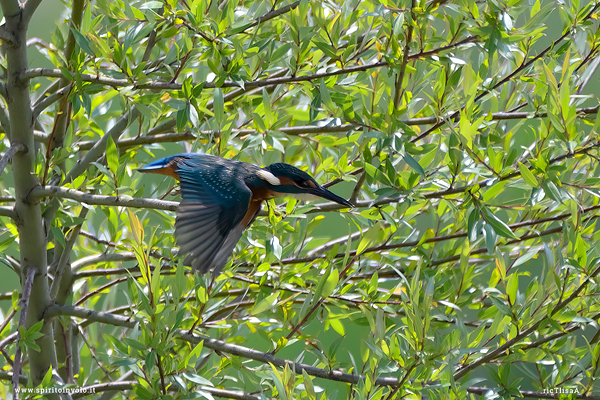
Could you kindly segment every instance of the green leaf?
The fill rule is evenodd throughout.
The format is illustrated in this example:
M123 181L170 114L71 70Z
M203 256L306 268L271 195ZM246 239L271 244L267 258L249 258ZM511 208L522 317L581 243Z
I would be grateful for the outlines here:
M485 207L482 208L483 215L487 223L491 225L496 233L501 236L513 239L519 239L519 237L514 234L508 225L501 220L493 214L490 210Z
M214 99L213 100L213 110L215 118L220 127L225 119L224 106L224 101L222 89L216 87L213 92Z
M112 137L113 136L109 136L107 143L106 156L107 160L107 164L111 172L116 176L119 168L119 159L118 150L116 145Z
M523 163L519 162L518 164L521 175L527 184L532 187L538 187L539 183L536 177L535 176Z
M29 328L26 332L26 338L30 338L35 337L36 339L42 336L44 336L43 334L39 334L43 326L44 322L43 320L40 320Z
M511 304L515 304L516 302L516 298L518 286L518 274L514 273L510 275L510 276L507 283L507 293L509 300Z
M381 224L377 223L376 225L368 229L368 231L364 234L359 243L357 250L357 254L359 255L363 253L377 238L382 228Z
M177 111L176 115L176 119L177 129L179 132L184 131L185 128L189 120L189 105L186 106L186 107Z
M196 374L184 372L182 375L186 379L198 384L205 386L209 386L213 387L214 385L207 379L203 377Z
M334 291L339 281L339 272L337 269L333 269L331 273L328 277L323 287L322 295L323 297L327 297L331 295Z
M317 301L322 297L323 290L326 283L332 271L333 266L332 264L328 264L326 269L324 273L321 277L317 286L314 293L314 300Z
M305 370L303 370L302 373L303 377L303 381L304 387L308 395L311 400L315 400L316 399L316 395L313 384L311 378Z
M94 52L91 48L88 39L75 29L71 28L71 32L72 32L77 43L82 50L89 55L93 57L96 56Z
M319 85L320 90L320 94L322 101L325 105L325 106L331 110L333 110L335 107L333 103L328 89L325 83L324 79L321 79L320 86Z
M50 387L52 380L52 367L50 367L44 376L44 377L41 383L40 382L40 387L44 388L46 387Z
M422 178L426 178L426 173L417 160L414 159L410 154L406 153L405 153L403 157L405 162L418 173Z
M279 296L279 293L274 293L260 301L259 303L254 306L250 312L251 315L256 315L261 313L271 307Z
M525 263L536 256L540 250L539 248L535 248L531 249L526 253L522 256L519 257L513 264L513 268L523 264Z

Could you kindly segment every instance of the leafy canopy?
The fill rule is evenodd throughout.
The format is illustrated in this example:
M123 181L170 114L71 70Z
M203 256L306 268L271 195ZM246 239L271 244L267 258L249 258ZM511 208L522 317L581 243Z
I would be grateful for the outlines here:
M57 358L63 380L87 386L126 377L130 391L116 396L142 398L233 397L236 390L251 394L244 398L321 399L464 398L484 394L483 385L504 398L561 387L579 396L597 392L599 306L596 293L600 236L596 230L599 192L597 95L598 3L539 1L285 1L74 1L69 23L59 25L48 44L33 42L53 68L25 70L34 103L36 153L34 173L42 186L29 195L40 200L47 221L49 261L58 260L71 246L72 277L55 312L62 323L88 339ZM352 210L291 200L272 202L242 239L230 264L218 279L184 273L173 236L177 194L156 202L176 184L170 177L143 176L134 170L152 159L184 151L203 152L262 165L283 161L298 166L358 205ZM0 229L2 261L13 266L26 249L7 210ZM59 304L69 304L110 313L110 320L79 314ZM12 178L6 173L0 177L3 203L13 201ZM35 347L36 330L21 335L24 347ZM69 370L68 355L77 357L79 368ZM12 144L5 132L0 147L5 152ZM17 328L15 321L0 334L5 338ZM304 365L285 364L284 358Z

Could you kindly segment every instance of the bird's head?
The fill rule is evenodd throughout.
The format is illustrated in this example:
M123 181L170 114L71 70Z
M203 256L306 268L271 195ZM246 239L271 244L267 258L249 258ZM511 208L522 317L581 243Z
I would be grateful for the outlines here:
M313 200L316 198L323 198L351 208L354 207L352 203L322 187L307 173L291 165L283 163L276 163L270 165L259 172L260 178L267 182L271 190L282 195L288 195L300 199L308 199Z

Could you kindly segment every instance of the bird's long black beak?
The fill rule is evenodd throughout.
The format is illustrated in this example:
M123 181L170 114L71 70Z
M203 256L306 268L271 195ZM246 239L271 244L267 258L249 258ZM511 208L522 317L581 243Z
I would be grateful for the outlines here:
M311 194L337 203L346 206L350 208L354 208L354 205L352 203L345 199L320 186L312 190L311 189Z

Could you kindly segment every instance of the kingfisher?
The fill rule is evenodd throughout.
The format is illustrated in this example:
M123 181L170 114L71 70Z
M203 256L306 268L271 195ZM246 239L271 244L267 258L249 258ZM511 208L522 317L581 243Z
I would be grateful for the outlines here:
M141 172L162 174L173 177L179 181L182 199L176 212L175 237L182 253L187 255L184 264L191 265L192 269L201 273L212 270L213 276L217 276L230 257L243 232L252 224L259 212L263 201L277 197L289 196L301 199L327 199L349 208L353 207L352 203L319 185L309 174L291 165L284 163L275 163L263 168L249 163L226 159L212 155L193 153L182 153L157 160L139 169Z

